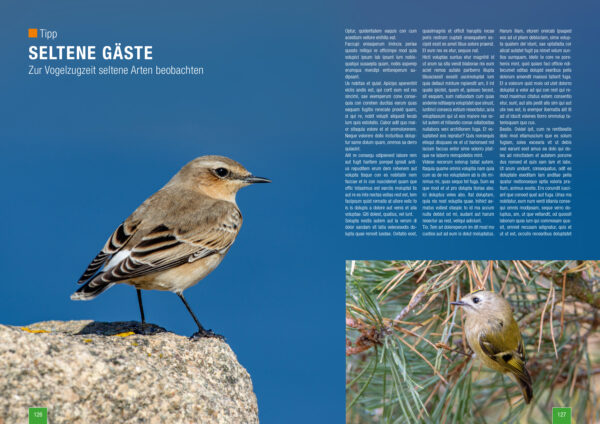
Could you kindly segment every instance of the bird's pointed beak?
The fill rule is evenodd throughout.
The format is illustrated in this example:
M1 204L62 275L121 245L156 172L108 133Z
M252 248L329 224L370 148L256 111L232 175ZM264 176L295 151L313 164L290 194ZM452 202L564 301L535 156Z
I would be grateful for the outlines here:
M249 183L247 184L264 183L271 183L271 180L264 178L251 175L244 178L244 182Z
M460 306L464 306L465 304L465 302L460 301L456 301L454 302L450 302L451 305Z

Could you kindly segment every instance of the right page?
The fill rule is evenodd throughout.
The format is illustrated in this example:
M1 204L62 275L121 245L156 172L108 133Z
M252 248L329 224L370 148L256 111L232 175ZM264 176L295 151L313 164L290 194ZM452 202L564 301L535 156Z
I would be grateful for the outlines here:
M599 423L600 341L600 269L596 212L599 174L596 119L598 47L597 5L584 2L487 2L455 2L355 4L344 29L344 228L346 247L346 423L447 423Z

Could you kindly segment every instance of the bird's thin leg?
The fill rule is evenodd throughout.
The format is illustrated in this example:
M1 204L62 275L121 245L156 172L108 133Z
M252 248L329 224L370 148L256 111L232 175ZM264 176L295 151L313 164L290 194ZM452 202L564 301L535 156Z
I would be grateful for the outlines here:
M142 296L141 291L140 289L136 289L140 312L141 315L141 319L142 327L145 323L145 318L143 306L142 301Z
M460 354L461 354L468 357L472 356L472 352L470 353L460 350L453 348L452 348L448 345L444 343L438 343L437 342L436 347L445 349L446 350Z
M194 338L209 337L224 339L224 337L220 335L216 334L211 330L207 330L202 326L184 297L182 293L177 293L177 294L183 302L189 312L193 318L198 327L198 332L194 333L191 338L194 339Z
M461 351L457 349L449 348L451 349L446 349L451 351L465 356L470 357L472 356L472 352L470 355L468 352Z
M204 332L206 331L200 323L199 321L193 312L191 308L182 294L178 294L178 295L185 305L187 309L193 318L198 327L199 331L200 332Z

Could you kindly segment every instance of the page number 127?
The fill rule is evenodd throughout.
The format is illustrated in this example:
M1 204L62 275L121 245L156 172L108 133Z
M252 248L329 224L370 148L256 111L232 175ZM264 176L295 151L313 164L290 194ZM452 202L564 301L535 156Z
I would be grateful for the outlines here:
M571 408L569 407L554 407L552 417L553 415L552 424L571 424Z

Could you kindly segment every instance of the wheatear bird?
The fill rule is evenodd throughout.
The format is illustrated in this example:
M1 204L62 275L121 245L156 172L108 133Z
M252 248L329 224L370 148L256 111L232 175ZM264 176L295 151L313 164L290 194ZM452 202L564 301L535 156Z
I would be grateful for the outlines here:
M271 180L252 175L240 164L228 158L219 156L202 156L188 163L161 189L142 203L113 233L103 248L88 266L78 282L84 285L71 295L71 300L90 300L117 283L128 283L136 288L143 327L145 320L140 289L171 291L179 295L198 327L195 337L216 337L212 331L204 329L194 314L183 295L184 290L196 284L217 267L235 240L242 224L242 216L235 199L238 189L254 183L267 183Z

